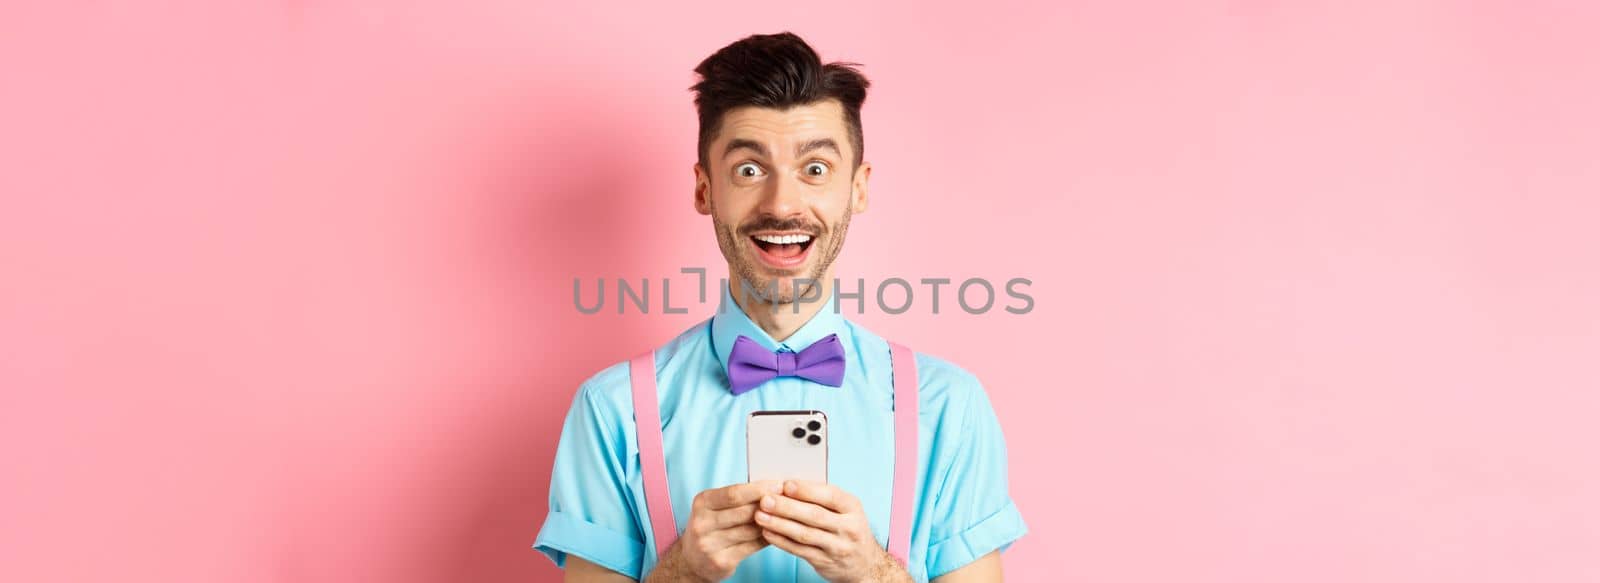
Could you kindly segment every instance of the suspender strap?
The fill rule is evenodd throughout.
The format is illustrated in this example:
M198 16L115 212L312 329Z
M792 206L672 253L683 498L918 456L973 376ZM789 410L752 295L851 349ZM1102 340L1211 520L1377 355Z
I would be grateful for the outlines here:
M888 546L888 552L903 565L909 565L910 532L918 457L918 375L913 352L905 346L890 342L893 380L895 450ZM667 484L653 354L653 350L630 360L630 376L646 504L659 558L677 538L676 524Z
M637 431L637 438L646 503L657 549L658 561L677 537L676 525L667 483L655 373L653 351L649 351L630 360L630 376Z
M890 341L893 381L895 455L888 541L888 552L904 566L909 567L909 549L912 512L918 456L918 375L913 352L905 346Z

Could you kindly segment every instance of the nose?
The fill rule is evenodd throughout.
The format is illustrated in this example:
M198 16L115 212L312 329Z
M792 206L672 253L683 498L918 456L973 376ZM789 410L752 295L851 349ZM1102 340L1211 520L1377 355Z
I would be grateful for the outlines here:
M804 208L804 191L803 186L798 178L790 176L779 176L768 181L759 210L765 215L774 216L781 219L802 215Z

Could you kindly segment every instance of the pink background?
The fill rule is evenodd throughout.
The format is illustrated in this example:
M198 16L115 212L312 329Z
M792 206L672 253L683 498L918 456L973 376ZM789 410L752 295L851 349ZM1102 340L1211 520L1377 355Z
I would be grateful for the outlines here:
M1011 445L1013 494L1032 530L1005 560L1012 581L1583 582L1600 578L1600 107L1600 10L1589 2L1101 3L1070 7L738 3L601 7L583 2L277 2L9 2L0 11L0 460L0 578L6 581L339 582L557 581L559 572L529 548L543 516L558 423L581 379L706 317L710 304L681 316L579 315L570 303L573 277L672 277L682 265L724 269L706 219L691 210L694 120L688 87L698 59L747 33L796 30L832 59L860 61L875 84L864 110L874 203L857 219L839 269L844 277L1031 277L1037 309L1025 316L872 312L861 320L882 334L956 361L984 379Z

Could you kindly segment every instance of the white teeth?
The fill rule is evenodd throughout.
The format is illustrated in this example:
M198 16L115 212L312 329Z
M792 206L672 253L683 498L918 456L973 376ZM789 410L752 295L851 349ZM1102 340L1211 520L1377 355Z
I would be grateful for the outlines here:
M812 239L810 235L759 235L755 236L756 239L770 244L800 244L808 242Z

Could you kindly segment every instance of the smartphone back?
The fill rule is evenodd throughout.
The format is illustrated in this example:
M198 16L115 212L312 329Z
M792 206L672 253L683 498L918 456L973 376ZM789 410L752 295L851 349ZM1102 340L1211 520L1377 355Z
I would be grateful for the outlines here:
M821 482L827 482L827 418L821 411L809 410L805 411L754 411L747 419L747 460L749 481L796 479Z

